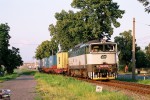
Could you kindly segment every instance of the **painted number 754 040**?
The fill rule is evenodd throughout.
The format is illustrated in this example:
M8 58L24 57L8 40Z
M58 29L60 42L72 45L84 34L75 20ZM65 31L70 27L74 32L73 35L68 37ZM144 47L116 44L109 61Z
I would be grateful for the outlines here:
M101 59L106 59L107 57L107 55L101 55Z

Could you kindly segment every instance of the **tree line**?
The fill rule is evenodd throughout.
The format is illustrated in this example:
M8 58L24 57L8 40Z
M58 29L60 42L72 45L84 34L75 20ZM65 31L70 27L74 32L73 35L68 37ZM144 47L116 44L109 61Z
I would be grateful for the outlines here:
M10 28L7 23L5 24L1 23L0 26L0 74L3 75L4 75L5 72L9 73L7 74L11 74L13 73L15 68L17 68L17 66L19 66L23 64L22 58L21 57L19 53L20 53L19 50L19 48L12 47L10 50L9 46L10 48L9 40L11 37L9 34Z
M72 48L76 45L80 43L83 43L92 40L96 39L100 39L100 41L103 37L107 37L107 40L109 40L113 34L114 27L115 28L119 28L120 24L117 20L123 17L124 12L126 11L124 10L119 9L119 5L111 0L74 0L71 4L72 7L77 9L79 10L75 12L71 10L67 11L63 10L59 13L55 13L55 17L57 21L56 25L52 24L49 25L49 28L51 39L50 41L45 41L41 43L42 44L37 47L35 56L37 59L41 59L57 53L58 49L58 44L62 51L67 51ZM115 41L118 45L118 50L119 62L120 64L129 65L132 61L131 62L132 56L132 34L131 36L132 30L128 30L121 33L120 34L120 35L115 37L114 39ZM142 51L140 47L136 44L136 67L150 67L150 43L145 49L145 51ZM145 5L145 4L146 0L137 0L144 4L145 7L147 7L145 11L149 12L149 11L148 7L149 3L146 3L148 5Z
M116 36L114 39L117 44L118 48L118 52L119 62L121 65L128 65L130 68L131 71L132 55L132 32L130 29L129 31L125 31L119 34L119 36ZM140 47L136 44L135 47L135 54L136 64L136 68L150 68L150 42L149 45L146 46L144 50L140 49L142 48Z

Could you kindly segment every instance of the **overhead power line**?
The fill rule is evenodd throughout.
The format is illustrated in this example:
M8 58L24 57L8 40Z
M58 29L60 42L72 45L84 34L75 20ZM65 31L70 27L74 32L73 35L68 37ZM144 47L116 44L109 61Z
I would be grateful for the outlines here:
M28 43L11 43L9 44L13 44L24 45L40 45L40 44Z
M146 26L150 26L150 24L142 23L143 22L138 22L136 21L137 24L142 24Z

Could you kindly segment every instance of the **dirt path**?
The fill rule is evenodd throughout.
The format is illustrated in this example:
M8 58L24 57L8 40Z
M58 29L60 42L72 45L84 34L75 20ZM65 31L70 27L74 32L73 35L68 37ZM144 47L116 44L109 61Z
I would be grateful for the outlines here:
M10 89L11 91L11 100L34 100L36 95L35 87L36 85L36 81L35 81L33 76L29 75L21 75L21 76L13 80L7 81L3 83L0 83L0 90L1 88L4 89Z

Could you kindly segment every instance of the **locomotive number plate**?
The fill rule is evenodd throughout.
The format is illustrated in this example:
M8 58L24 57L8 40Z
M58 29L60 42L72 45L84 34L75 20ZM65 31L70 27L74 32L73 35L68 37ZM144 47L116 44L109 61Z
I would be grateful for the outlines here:
M107 55L101 55L101 59L106 59L107 57Z

